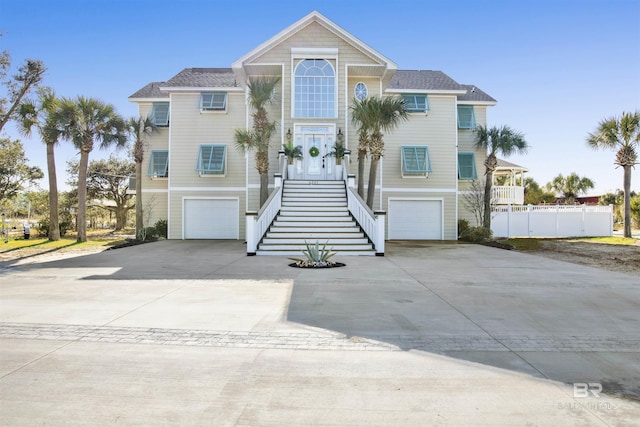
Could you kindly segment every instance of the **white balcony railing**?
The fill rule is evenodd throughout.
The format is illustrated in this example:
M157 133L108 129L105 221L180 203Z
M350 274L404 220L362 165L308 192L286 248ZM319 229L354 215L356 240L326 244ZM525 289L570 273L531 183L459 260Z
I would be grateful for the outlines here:
M491 193L492 193L491 200L493 204L498 205L504 205L511 204L520 205L524 204L524 187L518 186L492 186Z

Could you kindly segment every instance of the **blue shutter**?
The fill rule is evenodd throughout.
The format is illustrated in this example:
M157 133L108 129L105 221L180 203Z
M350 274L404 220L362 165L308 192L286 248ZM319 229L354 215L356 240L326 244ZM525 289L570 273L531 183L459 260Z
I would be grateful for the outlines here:
M474 152L459 152L458 155L458 178L462 180L473 180L477 179L477 173Z
M152 150L147 175L155 177L168 177L168 150Z
M404 103L405 109L410 112L426 112L429 108L428 98L427 95L411 94L406 94L402 96Z
M410 174L422 174L431 172L431 165L427 146L402 146L403 169L403 173Z
M224 92L213 92L211 93L202 93L200 100L200 108L203 110L207 110L218 111L226 109L226 102L227 94Z
M169 102L162 102L160 103L152 103L152 110L151 114L153 122L156 126L168 126L169 122Z
M226 145L201 145L199 150L197 163L196 167L196 171L206 174L220 174L224 173L226 149Z
M460 105L457 107L458 113L458 127L461 129L476 129L476 124L474 108L473 106L464 105Z

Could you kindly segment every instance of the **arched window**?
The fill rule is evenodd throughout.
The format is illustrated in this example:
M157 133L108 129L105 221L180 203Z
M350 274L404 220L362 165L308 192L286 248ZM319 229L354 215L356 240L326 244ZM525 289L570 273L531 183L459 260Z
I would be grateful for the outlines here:
M294 117L299 118L331 118L335 117L335 72L333 67L327 60L321 59L305 59L296 66L295 73Z

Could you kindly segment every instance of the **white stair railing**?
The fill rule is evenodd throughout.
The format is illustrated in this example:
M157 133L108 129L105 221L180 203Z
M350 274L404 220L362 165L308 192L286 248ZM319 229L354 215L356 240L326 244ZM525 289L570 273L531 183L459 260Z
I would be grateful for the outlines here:
M348 202L348 208L351 214L372 242L377 256L384 256L386 235L385 237L385 224L386 212L382 211L373 212L365 203L353 188L349 187L346 189Z
M262 239L281 208L282 200L283 176L286 176L286 162L284 162L283 172L275 174L274 183L275 188L263 206L258 212L250 211L246 211L246 227L247 255L251 256L256 254L258 244Z

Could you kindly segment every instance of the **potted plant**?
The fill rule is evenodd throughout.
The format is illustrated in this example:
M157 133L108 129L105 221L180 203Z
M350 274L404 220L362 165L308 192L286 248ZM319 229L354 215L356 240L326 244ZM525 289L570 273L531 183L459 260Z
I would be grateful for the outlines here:
M283 145L284 152L288 162L287 171L287 178L292 179L294 175L294 160L298 159L302 159L302 148L300 145L296 146L293 145L293 142L290 141Z
M342 179L343 171L342 161L347 151L342 140L338 139L335 143L332 150L328 156L335 157L336 161L336 176L338 179Z

